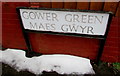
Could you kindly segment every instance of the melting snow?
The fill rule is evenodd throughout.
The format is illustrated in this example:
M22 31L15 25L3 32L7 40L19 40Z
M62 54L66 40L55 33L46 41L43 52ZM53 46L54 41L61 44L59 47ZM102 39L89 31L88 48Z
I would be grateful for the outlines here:
M52 72L50 71L55 71L60 74L95 74L95 73L90 63L90 60L85 58L69 55L58 54L48 55L44 55L36 57L28 58L25 56L25 51L21 50L13 49L8 49L4 51L1 51L0 49L0 55L3 55L1 56L0 57L0 62L2 62L11 66L12 67L13 67L18 71L28 70L28 71L33 73L37 75L40 74L42 74L43 71Z

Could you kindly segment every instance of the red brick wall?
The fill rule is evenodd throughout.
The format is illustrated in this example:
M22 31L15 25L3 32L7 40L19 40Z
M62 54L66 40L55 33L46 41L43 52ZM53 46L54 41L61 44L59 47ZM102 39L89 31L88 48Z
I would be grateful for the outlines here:
M112 21L108 35L104 50L102 58L102 60L107 61L114 61L112 62L117 61L118 61L118 56L120 56L119 51L120 53L119 43L118 45L120 37L119 34L119 28L120 30L119 26L120 26L118 22L119 22L118 18L119 20L120 18L116 17L113 17Z
M56 53L69 54L81 56L85 57L89 57L91 59L95 59L96 56L98 51L99 45L99 40L95 39L83 38L76 37L64 36L55 35L41 34L29 33L30 40L32 44L33 51L39 52L45 54L51 54ZM31 4L31 6L39 7L49 7L49 8L53 7L53 8L55 7L54 5L58 3L52 3L52 4L48 2L49 3L42 3L42 6L41 3L28 3L30 2L20 3L21 2L17 3L11 2L5 3L5 1L2 5L2 39L2 43L3 47L8 48L14 48L23 49L27 49L26 46L22 33L21 27L20 26L20 22L16 11L16 7L23 6L27 6L28 8ZM118 30L119 28L120 30L119 23L119 17L113 17L112 22L105 46L102 58L103 61L116 62L120 61L120 51L119 47L120 43L119 41L120 37ZM72 6L68 3L64 3L65 6L63 7L68 8L72 8ZM57 8L63 8L61 5L59 6L57 6ZM51 4L53 6L48 6ZM64 4L62 3L61 3L62 5ZM86 3L89 4L91 3ZM74 2L73 4L75 4ZM77 5L76 7L78 7Z
M10 2L6 3L8 2L4 3L6 2L2 3L2 41L3 47L14 48L26 49L25 41L24 41L21 28L20 26L20 22L18 18L17 12L16 11L16 7L23 6L29 6L29 3L19 3L15 2L17 3L13 2Z

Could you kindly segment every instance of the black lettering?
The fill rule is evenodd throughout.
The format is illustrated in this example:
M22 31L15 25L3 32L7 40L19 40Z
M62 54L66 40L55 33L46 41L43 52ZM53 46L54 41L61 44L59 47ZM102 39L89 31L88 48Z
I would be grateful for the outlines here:
M51 28L52 26L51 30L55 30L55 24L51 24Z
M50 21L51 20L50 17L50 13L46 13L46 20Z
M36 23L32 24L30 21L30 28L35 29L37 28L37 24Z
M76 28L74 23L73 26L69 25L70 31L74 31L77 32L78 26L76 26Z
M73 19L74 22L77 22L75 21L79 22L78 18L80 17L76 14L74 14Z
M46 23L46 30L50 30L50 24L48 23Z
M39 19L41 19L39 18L44 19L45 13L39 13L35 12L37 18Z
M94 34L93 31L93 27L90 27L89 25L87 32L87 33L91 33Z
M72 15L71 14L67 14L66 16L65 14L65 20L69 22L73 21L72 20L72 17L71 19Z
M88 23L93 23L93 16L92 15L88 15Z
M57 14L53 13L52 14L52 21L56 21L54 20L58 21L57 16Z
M101 16L101 19L96 16L95 17L95 21L94 22L95 24L97 19L99 23L102 23L103 19L103 16Z
M82 27L84 26L80 26L81 30L82 28L82 33L84 33L84 28L85 30L86 26Z
M36 16L32 11L31 13L30 11L29 16L31 19L35 19L36 17Z
M82 23L86 23L87 15L82 15Z
M45 28L41 22L40 25L37 27L40 29L44 29L45 31Z
M62 25L61 27L62 31L67 32L68 30L67 26L69 25Z
M29 19L28 13L29 12L26 11L22 12L22 14L23 18L28 19Z

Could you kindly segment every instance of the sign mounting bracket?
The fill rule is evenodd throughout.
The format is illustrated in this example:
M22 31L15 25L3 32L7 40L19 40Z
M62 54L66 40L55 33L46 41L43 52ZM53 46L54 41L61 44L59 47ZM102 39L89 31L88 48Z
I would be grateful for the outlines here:
M92 38L99 39L100 41L100 46L98 50L98 54L96 59L96 63L99 63L101 57L104 49L104 47L108 33L110 25L112 18L112 13L110 12L97 11L83 10L64 9L60 9L44 8L39 8L23 7L19 7L18 6L17 11L19 15L20 20L23 33L24 38L28 49L28 51L26 51L26 55L27 57L31 57L35 55L42 55L37 53L36 53L32 51L32 47L28 36L28 32L39 33L53 34L58 35L72 36L88 38ZM45 24L45 28L44 26Z

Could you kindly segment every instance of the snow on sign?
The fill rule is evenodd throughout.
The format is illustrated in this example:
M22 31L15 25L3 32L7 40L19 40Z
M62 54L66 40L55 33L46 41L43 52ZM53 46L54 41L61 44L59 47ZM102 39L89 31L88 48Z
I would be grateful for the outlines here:
M65 33L70 33L91 35L100 35L104 36L107 28L107 26L109 15L108 13L100 13L90 12L70 11L54 10L38 9L40 10L36 9L20 9L20 14L24 28L24 29L38 31L43 31Z

